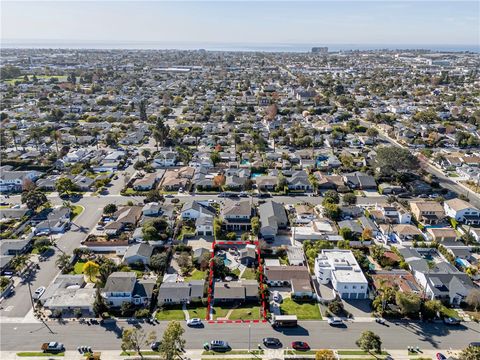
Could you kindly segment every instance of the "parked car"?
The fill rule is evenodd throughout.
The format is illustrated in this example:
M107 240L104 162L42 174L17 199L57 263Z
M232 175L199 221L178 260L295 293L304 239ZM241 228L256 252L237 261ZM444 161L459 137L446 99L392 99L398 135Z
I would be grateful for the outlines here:
M436 359L439 360L446 360L447 358L446 356L441 353L436 353Z
M328 319L328 324L332 326L339 326L344 324L343 320L337 317L333 317Z
M41 347L42 351L45 353L57 353L64 352L65 350L65 348L63 344L58 342L49 342L47 343L43 343Z
M310 345L309 347L308 343L300 341L295 341L293 342L292 343L292 348L296 350L304 351L308 351L310 349Z
M195 327L202 326L203 324L200 318L192 318L187 321L187 325L191 327Z
M158 341L154 341L156 342L152 342L150 346L151 350L156 351L158 351L159 348L161 343Z
M375 318L375 321L380 324L383 325L387 324L386 323L385 319L381 318L377 318L379 317Z
M444 318L444 323L447 325L459 325L461 321L459 321L461 320L456 318L450 317L448 318Z
M263 338L263 344L267 347L281 347L282 345L282 344L278 338L268 337L267 338Z
M209 343L205 343L203 347L207 350L218 351L226 351L230 350L230 346L229 346L228 342L220 340L213 340Z
M34 298L32 299L38 300L44 293L46 289L46 288L42 286L42 287L37 288L32 296Z

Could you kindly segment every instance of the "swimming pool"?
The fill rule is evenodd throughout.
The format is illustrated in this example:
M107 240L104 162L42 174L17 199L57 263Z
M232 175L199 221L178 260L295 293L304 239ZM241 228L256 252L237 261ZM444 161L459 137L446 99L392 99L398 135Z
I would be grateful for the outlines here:
M252 180L253 179L260 176L265 175L262 173L252 173L251 176Z
M231 264L231 260L226 258L225 257L224 262L225 266L229 266Z

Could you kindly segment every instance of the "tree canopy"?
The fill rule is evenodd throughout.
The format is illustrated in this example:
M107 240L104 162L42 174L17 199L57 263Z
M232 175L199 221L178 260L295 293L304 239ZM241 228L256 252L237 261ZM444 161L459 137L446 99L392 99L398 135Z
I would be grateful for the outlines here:
M378 148L377 152L376 161L376 168L378 173L383 176L395 176L401 173L418 168L418 159L407 149L402 148L397 146L385 146Z

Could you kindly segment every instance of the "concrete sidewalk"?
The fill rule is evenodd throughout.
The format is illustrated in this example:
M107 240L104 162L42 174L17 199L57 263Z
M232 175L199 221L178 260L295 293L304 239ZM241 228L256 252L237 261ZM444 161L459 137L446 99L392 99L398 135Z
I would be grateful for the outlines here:
M206 359L210 360L217 359L243 359L255 357L260 360L265 360L272 359L272 352L266 350L263 355L251 354L237 354L219 353L216 355L202 355L204 350L199 349L195 350L188 350L181 356L185 360L197 360ZM408 354L406 349L400 350L386 350L392 359L397 360L409 360L417 358L436 359L436 353L440 352L448 357L451 356L455 357L459 355L460 350L428 350L415 354ZM1 360L9 360L26 359L31 360L60 359L72 359L79 360L84 358L81 354L76 351L66 351L64 356L56 356L52 354L51 356L41 356L23 357L17 356L17 352L5 352L1 351L0 356ZM108 360L129 359L140 358L137 356L128 356L120 355L122 351L118 350L101 351L101 360ZM371 359L373 355L357 355L353 354L345 355L337 355L337 359ZM299 357L303 358L308 357L315 358L315 354L300 355L289 355L290 358ZM283 350L279 349L275 351L275 359L282 358ZM146 357L160 359L160 355L143 355ZM360 349L349 349L353 352L358 352ZM242 349L236 349L233 351L239 351ZM347 349L341 349L344 351L350 351Z

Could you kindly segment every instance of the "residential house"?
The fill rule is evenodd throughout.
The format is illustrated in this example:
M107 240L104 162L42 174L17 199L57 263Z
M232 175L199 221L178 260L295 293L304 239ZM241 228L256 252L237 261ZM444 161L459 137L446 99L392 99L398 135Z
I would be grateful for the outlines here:
M296 191L311 192L313 189L313 187L310 182L309 182L307 173L304 171L296 171L298 172L294 172L290 178L287 178L288 187L289 191Z
M32 245L31 236L26 239L4 239L0 241L0 274L11 274L15 273L15 269L11 268L10 265L11 260L17 255L23 254L30 250Z
M145 265L149 265L152 254L154 249L153 246L149 245L145 243L135 244L129 247L126 252L123 258L123 262L129 265L134 264L142 263Z
M152 162L152 166L155 168L162 168L175 166L177 158L177 153L170 149L168 150L162 150L155 155L155 157Z
M256 249L255 245L251 244L247 244L245 247L239 250L239 260L241 264L250 267L254 266L255 263L257 258Z
M291 287L291 293L292 297L305 298L310 298L315 296L315 292L311 284L311 276L306 266L269 266L265 268L264 272L267 284L271 287L282 287L287 286Z
M350 250L330 249L323 249L315 260L314 271L316 278L320 284L326 284L331 283L333 287L342 299L366 299L368 292L368 283L365 277L353 254Z
M33 183L36 181L41 174L40 172L31 170L32 171L12 171L10 166L0 166L0 192L17 192L22 190L25 182L29 181Z
M274 201L269 201L258 206L258 212L261 226L260 229L260 235L267 241L274 241L278 233L279 229L285 229L288 225L288 218L285 211L283 205Z
M132 186L135 191L145 191L150 190L154 188L157 181L157 173L148 173L142 177L137 179L133 182L133 186Z
M159 203L155 202L152 202L145 204L142 209L142 212L143 216L150 216L154 217L158 216L161 212L162 207Z
M214 283L214 303L223 303L227 302L234 303L240 303L252 301L258 301L259 293L259 285L257 280L241 280L239 281L234 281L228 282L218 281Z
M192 280L188 282L182 282L164 281L160 286L158 296L158 306L168 305L181 304L186 304L195 301L199 301L204 297L205 280Z
M32 224L35 224L34 234L43 234L58 233L62 233L66 231L70 223L71 212L70 208L64 206L60 206L53 209L47 209L42 212L33 218L32 217Z
M377 185L373 176L364 173L358 172L343 175L344 181L349 187L353 189L370 190L377 190Z
M444 245L450 243L454 243L457 239L457 235L456 231L452 228L444 227L446 228L429 228L428 227L427 232L431 239L436 242L441 243Z
M464 223L468 225L480 225L480 210L475 207L469 203L459 198L455 198L444 202L445 213L448 217L453 218L457 221Z
M49 285L39 300L43 307L51 311L60 311L65 315L73 316L73 311L81 311L83 316L94 315L93 307L96 291L94 287L89 285L85 282L84 275L80 274L81 275L60 274L55 279L53 283Z
M435 201L416 201L410 203L410 207L413 214L418 221L424 224L432 225L437 224L442 221L445 217L445 212L443 206L439 202Z
M259 176L254 178L254 180L256 184L259 191L274 191L277 185L278 181L278 180L277 176L271 176L265 175L263 176Z
M197 219L203 215L215 216L215 209L205 203L204 203L195 200L190 203L185 203L183 207L181 212L181 216L183 220L193 220Z
M214 234L214 216L207 214L203 214L203 213L196 219L195 223L196 233L199 236L213 236Z
M113 272L107 279L105 286L102 290L102 296L105 298L108 305L114 307L120 307L125 302L129 302L135 305L147 305L150 301L155 283L155 279L149 280L141 280L137 281L136 274L135 272Z
M223 227L228 231L249 231L251 227L250 221L252 214L252 209L250 201L246 200L238 201L232 202L226 205L222 210L223 223Z
M451 264L443 261L429 262L424 258L436 256L436 249L419 249L404 247L399 249L400 254L403 256L418 283L423 287L426 297L430 299L435 299L447 302L452 305L457 306L463 301L474 286L468 275L458 270Z

